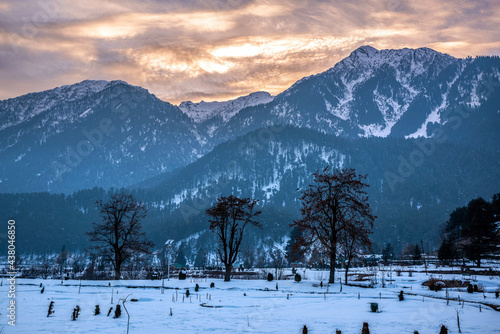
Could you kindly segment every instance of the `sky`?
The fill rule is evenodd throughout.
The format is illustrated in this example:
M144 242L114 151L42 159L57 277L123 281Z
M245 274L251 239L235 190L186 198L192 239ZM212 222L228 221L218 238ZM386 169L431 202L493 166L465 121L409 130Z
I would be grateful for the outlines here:
M142 86L161 99L177 104L183 101L223 101L258 91L267 91L275 96L303 77L322 72L333 66L359 46L370 45L378 49L390 49L427 47L458 57L500 54L500 0L475 1L463 0L362 0L344 1L310 0L297 1L275 0L140 0L0 0L0 100L91 79L96 80L123 80L133 85Z

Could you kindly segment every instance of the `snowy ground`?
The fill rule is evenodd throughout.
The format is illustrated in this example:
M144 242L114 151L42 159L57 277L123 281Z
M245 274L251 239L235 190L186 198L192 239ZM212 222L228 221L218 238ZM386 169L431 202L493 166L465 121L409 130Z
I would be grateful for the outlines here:
M122 318L116 319L106 315L110 307L116 305L120 298L137 298L138 302L127 302L126 306L130 314L130 333L300 333L304 323L311 333L335 333L336 328L345 333L360 333L363 322L368 322L372 333L378 334L393 333L439 333L440 324L446 325L451 333L458 333L457 322L457 310L459 314L462 333L500 333L500 313L484 305L479 310L479 304L472 301L500 305L500 299L495 299L494 291L500 284L500 277L477 276L477 281L486 287L487 292L470 294L465 291L450 290L450 297L465 300L465 306L453 299L448 306L446 300L431 297L445 297L445 291L433 292L420 284L429 277L422 273L414 273L412 278L406 271L399 277L392 272L393 282L386 287L368 288L343 286L341 293L339 283L321 288L318 283L328 277L326 272L308 270L303 281L299 283L289 280L279 282L276 292L276 281L269 282L262 280L236 280L226 283L219 279L177 280L165 281L166 290L161 294L161 281L83 281L79 295L79 281L65 281L63 286L59 280L17 279L16 327L8 326L6 317L8 284L4 278L0 290L0 332L9 333L127 333L127 313L122 309ZM83 309L77 321L71 321L71 312L77 304ZM370 313L370 302L379 303L380 313ZM405 301L399 301L397 295L400 290L417 295L405 295ZM53 300L55 313L47 317L49 302ZM96 304L100 304L101 314L97 316L92 315ZM462 279L462 275L443 275L444 279ZM191 298L184 298L186 289L190 290ZM197 294L194 289L196 282L201 288ZM46 287L41 295L40 282ZM218 307L201 307L202 303ZM215 288L209 288L211 282L215 282ZM139 288L128 288L124 286L136 286ZM113 305L110 299L113 291Z

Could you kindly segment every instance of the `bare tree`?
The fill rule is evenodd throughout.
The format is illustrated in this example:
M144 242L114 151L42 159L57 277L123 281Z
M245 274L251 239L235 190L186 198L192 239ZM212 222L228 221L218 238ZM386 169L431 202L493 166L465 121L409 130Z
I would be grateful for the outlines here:
M354 259L361 254L372 250L372 244L369 235L371 234L372 222L367 223L364 221L357 221L356 219L352 219L339 234L339 241L341 253L346 260L345 282L347 285L348 276L348 272L353 259Z
M286 257L286 255L284 251L276 245L274 245L271 250L270 252L271 260L272 258L272 263L275 269L275 277L278 281L282 278L283 270L287 262Z
M330 270L329 283L335 283L335 268L338 242L341 232L355 221L365 221L371 224L375 218L372 214L364 188L369 186L364 181L366 176L356 174L354 169L344 169L331 172L328 166L321 171L313 173L313 184L309 185L307 189L303 191L300 199L302 203L301 212L302 218L293 222L292 226L297 226L308 242L319 241L330 257Z
M96 206L102 218L101 222L94 222L92 231L88 233L90 241L94 243L92 247L99 254L111 262L115 271L115 279L120 279L122 264L133 256L143 253L149 254L151 248L155 245L151 242L146 240L145 234L142 230L142 226L141 222L146 216L147 210L143 203L137 201L130 195L123 193L112 194L109 202L97 201Z
M224 281L230 281L232 267L237 258L242 240L245 227L249 224L262 228L262 225L256 219L261 213L261 211L256 211L255 207L259 200L253 200L246 198L241 199L232 195L228 197L219 197L213 206L206 210L206 214L210 217L210 230L215 231L218 238L219 246L217 250L220 260L225 266L225 277Z

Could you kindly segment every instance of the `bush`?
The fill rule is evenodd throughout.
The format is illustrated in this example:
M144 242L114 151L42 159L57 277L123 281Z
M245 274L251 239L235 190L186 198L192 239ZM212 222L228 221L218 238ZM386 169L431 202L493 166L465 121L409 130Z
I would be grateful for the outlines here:
M441 280L439 280L435 278L430 278L428 281L423 283L423 285L427 285L429 289L436 292L441 290L447 286L446 283Z
M78 318L80 311L80 307L77 305L74 309L72 315L72 320L74 321Z
M118 303L118 305L116 305L114 317L115 319L120 317L121 315L121 307Z
M215 286L214 282L211 282L210 287L210 288L214 288Z
M185 280L187 276L186 272L182 271L180 271L179 274L179 280Z
M468 293L472 293L474 292L474 288L472 284L469 283L467 287L467 291Z
M404 299L404 292L402 291L401 290L398 296L399 297L399 301L403 301Z
M42 295L44 292L45 287L42 287L41 292Z
M300 282L301 280L301 275L297 273L297 275L296 273L294 279L296 282Z
M54 306L54 301L51 301L50 303L48 312L47 317L48 317L56 311L53 310Z
M273 282L274 277L272 273L268 273L267 277L267 281L271 282L272 280Z
M95 305L95 308L94 315L99 315L100 313L100 309L99 305Z
M197 292L199 291L199 286L200 285L196 284L194 289L196 293Z
M189 297L190 296L190 292L189 289L187 289L185 295L186 293L186 297Z
M308 333L308 329L306 325L304 325L302 330L302 334L307 334Z
M448 334L448 330L446 326L444 325L442 325L440 330L439 334Z

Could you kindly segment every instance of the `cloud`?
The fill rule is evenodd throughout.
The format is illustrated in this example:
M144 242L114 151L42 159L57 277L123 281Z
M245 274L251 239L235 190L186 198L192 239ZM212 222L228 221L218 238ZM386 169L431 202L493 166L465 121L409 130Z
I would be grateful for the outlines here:
M333 1L309 0L298 2L286 2L274 0L142 1L51 0L42 2L35 0L22 1L0 1L0 98L7 98L85 79L121 79L146 88L161 98L177 103L186 100L224 100L262 89L276 94L287 88L300 78L326 70L361 45L370 44L377 48L428 47L459 57L470 55L499 53L500 41L496 29L500 23L500 5L499 1L405 0Z

